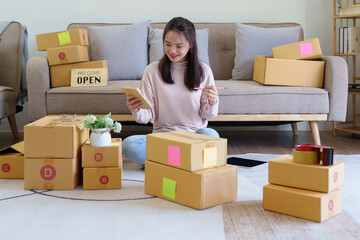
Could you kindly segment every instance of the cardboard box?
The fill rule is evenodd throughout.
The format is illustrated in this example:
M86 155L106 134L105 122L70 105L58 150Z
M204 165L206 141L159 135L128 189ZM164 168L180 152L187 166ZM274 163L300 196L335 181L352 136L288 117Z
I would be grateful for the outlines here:
M89 190L90 189L121 189L122 185L122 168L118 167L115 167L111 168L84 168L83 171L83 189Z
M85 62L89 61L88 50L87 46L75 45L71 46L69 46L54 48L47 49L47 53L49 66L63 64L75 63L80 62Z
M98 68L108 68L108 62L109 61L106 60L102 61L95 61L78 63L50 66L51 86L52 88L56 87L69 86L71 85L71 70L73 69L77 69Z
M22 141L4 149L0 150L0 178L14 178L23 179L24 177L24 142Z
M296 86L313 87L317 87L321 88L323 84L324 69L325 63L324 61L311 61L299 60L279 59L273 58L270 56L264 56L256 55L255 58L253 80L266 85L273 85Z
M272 53L274 58L291 59L305 60L316 59L320 59L322 56L319 40L318 38L313 38L315 39L311 39L286 45L276 47L272 48Z
M208 168L223 166L226 164L227 158L227 139L213 137L182 131L174 131L170 132L166 132L147 134L146 153L146 159L189 171L196 171Z
M76 45L82 45L89 46L88 33L86 29L70 29L72 30L40 34L36 34L37 49L40 51L46 50L50 48L55 48L63 46Z
M45 189L62 190L71 190L75 189L79 182L80 166L80 156L78 155L77 157L70 159L39 159L25 158L24 186L24 189L32 189L41 190Z
M342 189L337 189L329 193L322 193L300 189L269 184L263 187L263 209L298 217L308 219L314 221L321 222L342 212Z
M235 200L237 199L237 181L238 169L236 166L228 165L222 167L203 170L195 172L191 172L184 170L161 164L147 160L145 163L145 193L197 209L202 209L214 206Z
M25 126L24 129L25 153L25 158L73 158L80 153L82 144L89 138L89 130L85 128L80 131L77 125L83 121L86 116L64 116L53 115L51 116L47 116Z
M344 181L344 162L334 162L334 165L330 166L311 165L295 163L293 162L292 155L284 155L269 161L269 183L286 186L299 188L327 193L343 185Z
M105 147L95 147L90 145L90 141L86 142L82 147L82 168L93 167L122 167L122 138L112 138L112 142L111 146Z

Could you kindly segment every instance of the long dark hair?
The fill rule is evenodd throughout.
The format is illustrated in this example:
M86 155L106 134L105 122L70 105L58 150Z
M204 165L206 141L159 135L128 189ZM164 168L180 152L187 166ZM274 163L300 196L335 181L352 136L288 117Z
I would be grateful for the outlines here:
M204 73L202 68L199 62L198 55L198 49L196 40L196 36L194 24L190 21L184 18L180 17L175 17L168 22L165 27L163 35L163 42L164 44L166 34L170 31L173 31L184 35L190 46L192 46L189 50L186 57L187 59L187 67L185 76L184 81L185 86L191 91L194 91L194 87L199 87ZM169 84L173 84L174 82L171 76L171 69L170 71L171 62L165 53L159 64L159 70L161 74L163 81Z

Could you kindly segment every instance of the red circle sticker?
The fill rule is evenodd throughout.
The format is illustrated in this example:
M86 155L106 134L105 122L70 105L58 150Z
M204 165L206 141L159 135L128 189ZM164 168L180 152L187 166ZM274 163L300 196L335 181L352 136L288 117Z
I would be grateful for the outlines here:
M58 56L61 60L65 59L66 55L64 52L60 52Z
M337 182L338 178L338 174L337 170L334 174L334 182Z
M100 153L96 153L94 156L94 160L97 162L101 162L103 159L103 155Z
M56 174L56 169L51 165L44 165L40 170L40 175L44 180L49 181L53 180L55 178Z
M328 206L329 211L332 211L334 206L334 204L333 200L330 200Z
M11 169L10 165L6 163L2 165L2 171L6 173L10 171Z
M108 176L104 175L99 178L101 179L99 179L101 184L106 184L110 181L109 180Z

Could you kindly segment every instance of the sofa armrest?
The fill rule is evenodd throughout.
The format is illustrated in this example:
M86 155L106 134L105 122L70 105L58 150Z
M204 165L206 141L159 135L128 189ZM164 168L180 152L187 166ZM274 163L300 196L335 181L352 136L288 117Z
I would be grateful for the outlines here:
M329 110L328 121L345 121L346 119L347 106L348 92L348 67L346 61L342 57L334 56L322 57L325 62L325 68L324 87L329 93Z
M49 67L48 62L46 57L33 57L28 60L27 67L26 75L27 79L28 97L28 117L30 122L34 121L43 117L47 115L46 104L46 96L47 92L50 88L50 78Z

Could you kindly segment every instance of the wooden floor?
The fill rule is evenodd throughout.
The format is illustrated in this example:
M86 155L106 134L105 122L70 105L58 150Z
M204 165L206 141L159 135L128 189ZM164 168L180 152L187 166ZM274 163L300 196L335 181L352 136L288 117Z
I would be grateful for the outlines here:
M254 153L277 154L292 154L292 149L296 144L309 143L313 143L311 133L306 131L299 131L298 136L293 136L292 131L220 131L220 136L228 139L228 154L231 155L235 154ZM330 131L320 133L322 145L331 146L335 148L335 154L360 154L360 136L346 133L339 133L335 138ZM11 133L0 133L0 149L2 149L13 144L14 141ZM139 133L141 132L126 132L124 131L120 134L114 136L124 138L130 135L137 134L145 134L150 132L152 130ZM20 137L20 140L23 140L23 133L19 133Z

